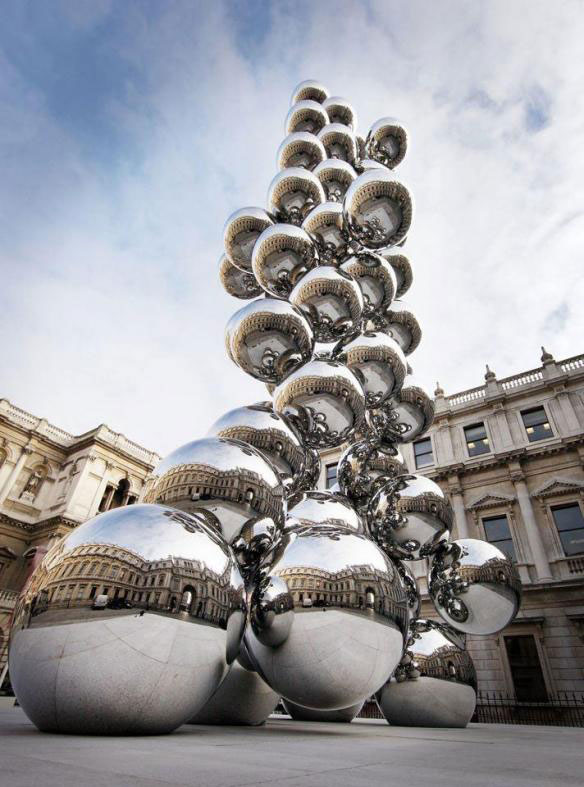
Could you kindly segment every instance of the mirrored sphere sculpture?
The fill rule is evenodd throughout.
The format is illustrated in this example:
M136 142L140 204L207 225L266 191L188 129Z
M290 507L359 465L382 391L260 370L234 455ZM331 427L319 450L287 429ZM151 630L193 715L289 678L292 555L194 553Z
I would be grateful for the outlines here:
M226 221L223 234L225 252L227 256L234 265L244 271L252 272L252 253L256 240L265 229L273 224L273 218L262 208L249 207L240 209L231 215Z
M358 715L362 708L364 703L362 701L347 708L330 711L317 710L303 707L285 699L282 701L286 711L294 721L324 722L333 723L349 723Z
M246 300L258 297L262 293L262 289L257 282L253 274L249 273L238 268L230 261L226 254L221 256L219 263L219 274L220 280L226 292L236 298Z
M342 207L338 202L327 201L314 208L304 221L302 227L310 236L317 247L320 264L338 264L347 256L349 236L345 229Z
M394 249L388 250L380 250L379 254L390 263L396 275L397 289L395 298L401 299L411 287L413 280L413 273L411 264L408 257L404 254Z
M406 374L406 362L404 354L398 344L382 332L366 331L356 335L352 335L336 344L332 354L333 358L345 364L357 377L361 383L365 394L367 407L377 407L401 390Z
M325 194L320 181L314 173L300 167L288 167L277 174L271 182L268 192L268 202L269 210L276 215L278 221L299 225L315 206L325 201Z
M517 614L521 600L521 583L517 569L509 557L492 544L476 539L465 538L456 540L444 545L432 558L428 578L429 593L438 612L445 621L456 629L465 633L483 635L494 634L506 627Z
M368 510L369 531L387 553L400 560L417 560L433 554L443 542L447 540L453 523L453 514L452 509L441 488L431 479L418 475L405 475L397 477L378 490L370 502Z
M270 298L262 298L247 304L232 317L227 326L227 335L229 339L229 353L232 360L244 371L262 382L276 384L311 358L314 345L314 335L310 324L301 312L286 301Z
M316 248L307 232L300 227L289 224L276 224L262 233L256 242L253 253L252 266L255 277L259 284L269 295L284 298L288 296L296 283L312 268L317 264L317 255Z
M290 167L300 167L312 170L320 163L326 159L326 153L322 142L313 134L306 132L293 132L286 137L281 144L278 150L276 159L278 168L283 169Z
M378 161L391 169L395 168L403 159L407 153L408 139L407 131L400 122L393 118L382 118L374 123L367 136L366 143L367 152L370 158Z
M242 580L229 548L218 534L208 528L204 517L196 513L191 515L159 505L132 505L107 512L79 526L51 548L25 587L17 603L11 635L9 661L12 685L21 707L40 730L73 734L126 735L167 733L177 728L201 709L219 685L239 651L246 615ZM75 585L75 594L61 594L62 574L67 573L67 586ZM94 580L101 593L96 594L90 579L91 572L101 578Z
M352 435L362 422L365 410L365 398L363 390L355 375L343 365L333 361L315 360L306 364L288 376L274 391L274 410L289 417L300 431L306 444L315 448L331 448L340 445Z
M411 354L418 346L421 340L422 333L417 319L409 306L404 301L394 300L386 311L379 318L377 323L381 329L388 333L401 347L405 355Z
M338 463L337 478L340 490L359 510L367 506L375 492L398 475L407 473L407 467L398 449L393 453L385 453L381 451L369 440L361 440L350 445L342 455Z
M322 128L318 133L318 137L324 146L328 158L342 160L353 165L357 158L357 144L354 134L348 126L337 123L330 123Z
M298 282L290 294L290 302L304 314L312 327L316 342L326 342L336 341L358 329L361 321L363 309L363 297L358 283L347 273L332 266L319 266L308 273Z
M320 527L342 528L357 533L364 533L363 521L347 497L329 491L309 491L291 498L289 502L285 529Z
M243 527L252 520L269 519L278 531L284 524L284 492L282 483L276 469L260 451L241 441L225 438L209 437L185 444L164 458L153 472L154 481L145 498L149 502L167 504L183 511L191 512L203 510L227 542L232 542L239 536Z
M287 134L295 132L308 132L316 135L329 122L328 116L321 104L316 101L308 99L303 99L292 105L287 115L285 123L285 130Z
M398 394L394 395L392 399L378 410L371 413L371 421L378 445L383 450L387 449L391 450L395 444L409 443L416 439L427 431L433 422L435 409L433 398L409 375Z
M321 103L329 97L329 91L323 84L315 80L304 80L296 86L292 93L291 106L302 100L312 100Z
M394 271L389 263L379 255L369 251L363 251L346 259L341 265L341 269L356 279L362 291L364 302L363 316L371 317L383 313L390 305L395 295L397 288L397 282Z
M345 529L328 527L302 527L285 532L275 551L266 584L273 588L275 579L279 581L279 592L269 591L267 603L261 583L251 602L251 629L246 630L245 641L262 676L271 687L286 699L303 706L323 710L335 710L359 703L385 683L401 658L408 622L407 602L402 584L390 559L368 538ZM308 589L307 579L320 581L320 588ZM276 631L274 646L266 644L272 628Z
M411 564L405 561L397 560L393 560L399 575L405 588L410 616L410 632L413 622L417 620L420 614L421 608L421 595L418 581L411 567Z
M357 116L354 108L348 100L338 96L331 96L324 100L322 105L328 116L330 124L339 124L347 126L354 132L357 126Z
M413 203L409 190L389 172L374 169L369 170L358 176L349 187L345 195L344 204L345 217L352 236L368 249L380 249L384 247L396 245L406 237L412 221Z
M314 173L321 183L325 191L327 200L342 203L345 194L349 186L356 179L357 174L354 168L347 162L340 159L329 158L324 161L315 168Z

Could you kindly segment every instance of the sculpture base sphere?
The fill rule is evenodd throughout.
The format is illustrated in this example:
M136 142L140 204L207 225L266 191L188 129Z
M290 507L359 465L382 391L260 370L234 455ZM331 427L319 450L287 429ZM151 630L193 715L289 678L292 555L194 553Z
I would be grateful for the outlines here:
M395 726L436 727L462 728L467 726L474 712L476 704L476 694L472 687L461 683L428 677L421 677L416 680L408 680L399 683L393 680L385 685L379 694L378 701L381 710L388 723Z
M193 724L216 725L242 725L255 726L263 724L277 706L280 697L268 686L257 673L246 669L236 661L222 684L200 712L188 723Z
M331 711L324 711L316 710L297 705L287 700L283 700L284 707L293 720L298 721L310 721L336 723L350 723L359 713L364 703L360 702L347 708Z

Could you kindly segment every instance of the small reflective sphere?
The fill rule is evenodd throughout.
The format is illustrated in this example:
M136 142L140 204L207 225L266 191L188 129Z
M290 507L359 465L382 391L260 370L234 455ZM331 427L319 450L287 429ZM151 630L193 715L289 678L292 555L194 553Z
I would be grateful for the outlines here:
M342 160L352 165L357 160L357 145L355 136L348 126L337 123L329 123L319 131L318 137L324 146L328 158Z
M347 190L350 185L356 178L357 174L352 166L348 163L339 159L328 158L314 169L314 173L321 183L325 191L327 200L341 203Z
M406 362L405 357L399 345L384 333L371 331L367 331L340 341L333 350L332 357L346 365L357 377L363 386L367 407L376 407L401 390L406 374Z
M358 155L358 159L361 160L367 158L366 145L364 137L360 134L356 134L357 147Z
M321 104L316 101L308 99L304 99L299 101L292 105L287 115L285 123L285 130L286 134L297 132L305 132L316 134L328 123L328 116Z
M273 465L257 450L248 444L232 439L210 437L188 443L177 449L159 463L153 472L154 481L145 498L149 502L169 504L178 509L189 512L204 511L228 543L234 541L248 522L257 519L269 518L278 531L284 524L284 493L281 481Z
M459 631L469 634L485 635L497 633L508 625L516 616L521 602L522 586L516 567L506 555L490 543L475 539L458 539L440 549L432 559L428 576L429 593L438 612L445 621Z
M306 448L306 459L304 471L298 478L298 481L294 491L296 492L307 491L317 487L321 471L321 462L319 450L315 448Z
M226 413L214 423L208 431L207 436L234 439L251 445L265 456L275 466L286 489L295 490L299 475L304 473L306 462L306 451L299 433L283 416L275 413L271 402L262 402L234 409Z
M270 617L254 614L263 603L264 593L262 587L251 603L251 628L246 631L245 640L261 675L271 687L285 698L297 704L322 710L333 710L359 703L378 689L389 677L401 658L408 624L407 602L402 584L391 561L370 539L341 527L298 527L285 532L275 550L268 581L279 581L279 594L269 593ZM280 644L272 646L265 644L272 628L276 629L275 640ZM278 632L279 617L284 623Z
M407 562L395 559L394 563L405 589L408 602L408 607L410 615L410 633L411 631L413 622L417 620L419 616L421 608L421 596L418 581L413 572L410 566Z
M289 416L300 431L306 444L311 447L330 448L340 445L351 436L363 421L365 410L365 397L361 386L355 375L343 365L335 362L322 360L313 360L291 374L274 391L274 411Z
M298 282L290 294L290 302L304 313L312 327L317 342L332 342L353 332L359 328L363 309L363 299L359 285L349 274L332 266L319 266L308 273Z
M385 551L393 557L402 560L417 560L433 554L443 542L448 539L453 523L453 512L441 488L431 479L417 475L402 475L389 482L376 492L368 507L368 523L371 534Z
M289 716L295 721L306 721L336 723L350 723L359 713L363 706L364 702L362 701L347 708L331 711L325 711L306 708L291 702L288 700L282 700L284 707Z
M434 402L431 396L410 376L406 380L400 392L371 417L375 428L378 433L381 447L384 448L384 444L403 443L411 442L427 431L433 422L435 409Z
M349 501L345 496L328 491L310 491L294 497L289 501L288 512L285 527L286 531L292 528L322 526L345 529L358 533L364 533L363 521Z
M393 250L382 250L378 253L390 263L396 275L397 287L396 298L402 298L411 286L413 279L413 274L411 264L407 256L400 252Z
M262 290L253 275L236 267L225 254L221 256L219 263L219 274L221 283L228 294L234 297L245 300L254 298L261 294Z
M286 298L299 280L312 268L317 264L317 256L316 247L307 232L300 227L289 224L276 224L263 232L256 242L253 253L252 264L254 274L261 287L269 294L279 297Z
M224 229L224 246L226 255L235 266L246 272L252 272L252 253L256 240L265 229L274 223L272 217L262 208L249 207L238 210L227 219Z
M337 480L341 492L360 510L367 506L375 492L398 475L407 473L407 467L397 448L394 454L385 453L376 448L369 440L362 440L349 446L342 455L339 461L337 471Z
M402 161L406 154L408 145L408 135L406 129L395 118L382 118L374 123L367 136L366 143L367 152L370 158L378 161L391 169L395 168Z
M349 237L344 227L342 207L338 202L327 201L313 209L303 222L302 227L312 238L317 247L321 264L337 264L344 259L347 254Z
M403 301L395 300L385 312L378 317L377 323L381 329L388 333L400 346L406 355L411 354L419 345L422 334L420 326L414 314L408 305Z
M268 202L269 208L277 217L279 221L299 225L315 206L325 201L325 194L319 179L311 172L300 167L290 167L276 174L270 185L268 192Z
M283 169L291 167L300 167L312 170L320 163L326 159L326 153L322 142L313 134L306 132L293 132L286 137L279 147L277 154L277 165L279 169Z
M286 301L269 298L261 298L245 306L232 317L227 326L227 333L230 338L229 353L232 360L242 369L253 377L263 382L276 384L311 358L314 345L314 335L310 325L302 313Z
M366 248L375 249L396 245L405 238L411 225L413 210L413 202L409 190L401 183L396 181L392 173L374 169L360 174L347 190L344 201L345 218L351 235Z
M360 174L370 170L376 170L387 171L387 167L379 162L369 158L363 157L358 160L355 164L356 171Z
M327 113L330 124L339 124L347 126L354 132L357 126L357 116L354 107L344 98L336 96L332 96L324 100L322 105Z
M329 92L327 88L319 82L315 80L305 80L298 84L292 93L291 104L293 105L302 100L312 100L321 103L329 97Z
M390 264L379 255L368 251L363 251L350 257L341 265L341 269L356 279L362 291L364 302L364 316L368 317L386 311L395 296L397 285L395 274Z
M218 687L239 650L245 619L244 585L230 550L218 533L208 528L205 517L197 513L191 515L159 505L133 505L111 510L83 524L55 544L33 574L18 600L11 635L9 661L11 679L18 701L32 722L41 730L73 734L132 735L170 733L200 710ZM62 576L67 573L67 593L62 593Z

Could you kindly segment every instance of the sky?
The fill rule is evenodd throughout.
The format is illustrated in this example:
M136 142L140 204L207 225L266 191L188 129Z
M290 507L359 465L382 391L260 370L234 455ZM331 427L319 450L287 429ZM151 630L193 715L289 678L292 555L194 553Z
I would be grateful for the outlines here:
M408 156L395 172L414 192L416 215L405 247L414 269L414 283L406 298L423 327L422 344L409 359L417 377L432 391L439 380L447 395L482 384L486 362L499 378L540 366L541 344L559 360L583 352L584 130L584 6L580 1L430 2L376 0L326 2L154 0L3 0L0 30L0 396L76 435L103 424L162 455L199 436L227 409L265 399L265 387L236 368L224 353L224 326L242 303L222 292L217 273L224 221L236 208L265 204L292 90L303 79L317 79L355 105L363 135L379 116L399 117L412 137Z

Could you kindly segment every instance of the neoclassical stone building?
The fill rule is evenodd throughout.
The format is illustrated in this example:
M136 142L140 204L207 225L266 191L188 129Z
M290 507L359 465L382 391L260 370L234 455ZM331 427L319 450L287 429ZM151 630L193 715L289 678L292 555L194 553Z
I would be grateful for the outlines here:
M540 367L500 380L488 367L484 385L446 397L439 385L435 393L436 416L432 428L423 438L404 447L402 453L410 470L433 478L449 496L455 512L455 537L473 537L491 541L515 560L524 586L522 608L516 621L499 635L486 638L469 638L468 645L477 669L480 690L515 694L518 699L542 699L560 691L584 691L584 354L558 362L544 350ZM323 453L320 487L325 488L334 484L339 451ZM438 617L426 595L425 563L413 563L424 597L422 612L426 617Z

